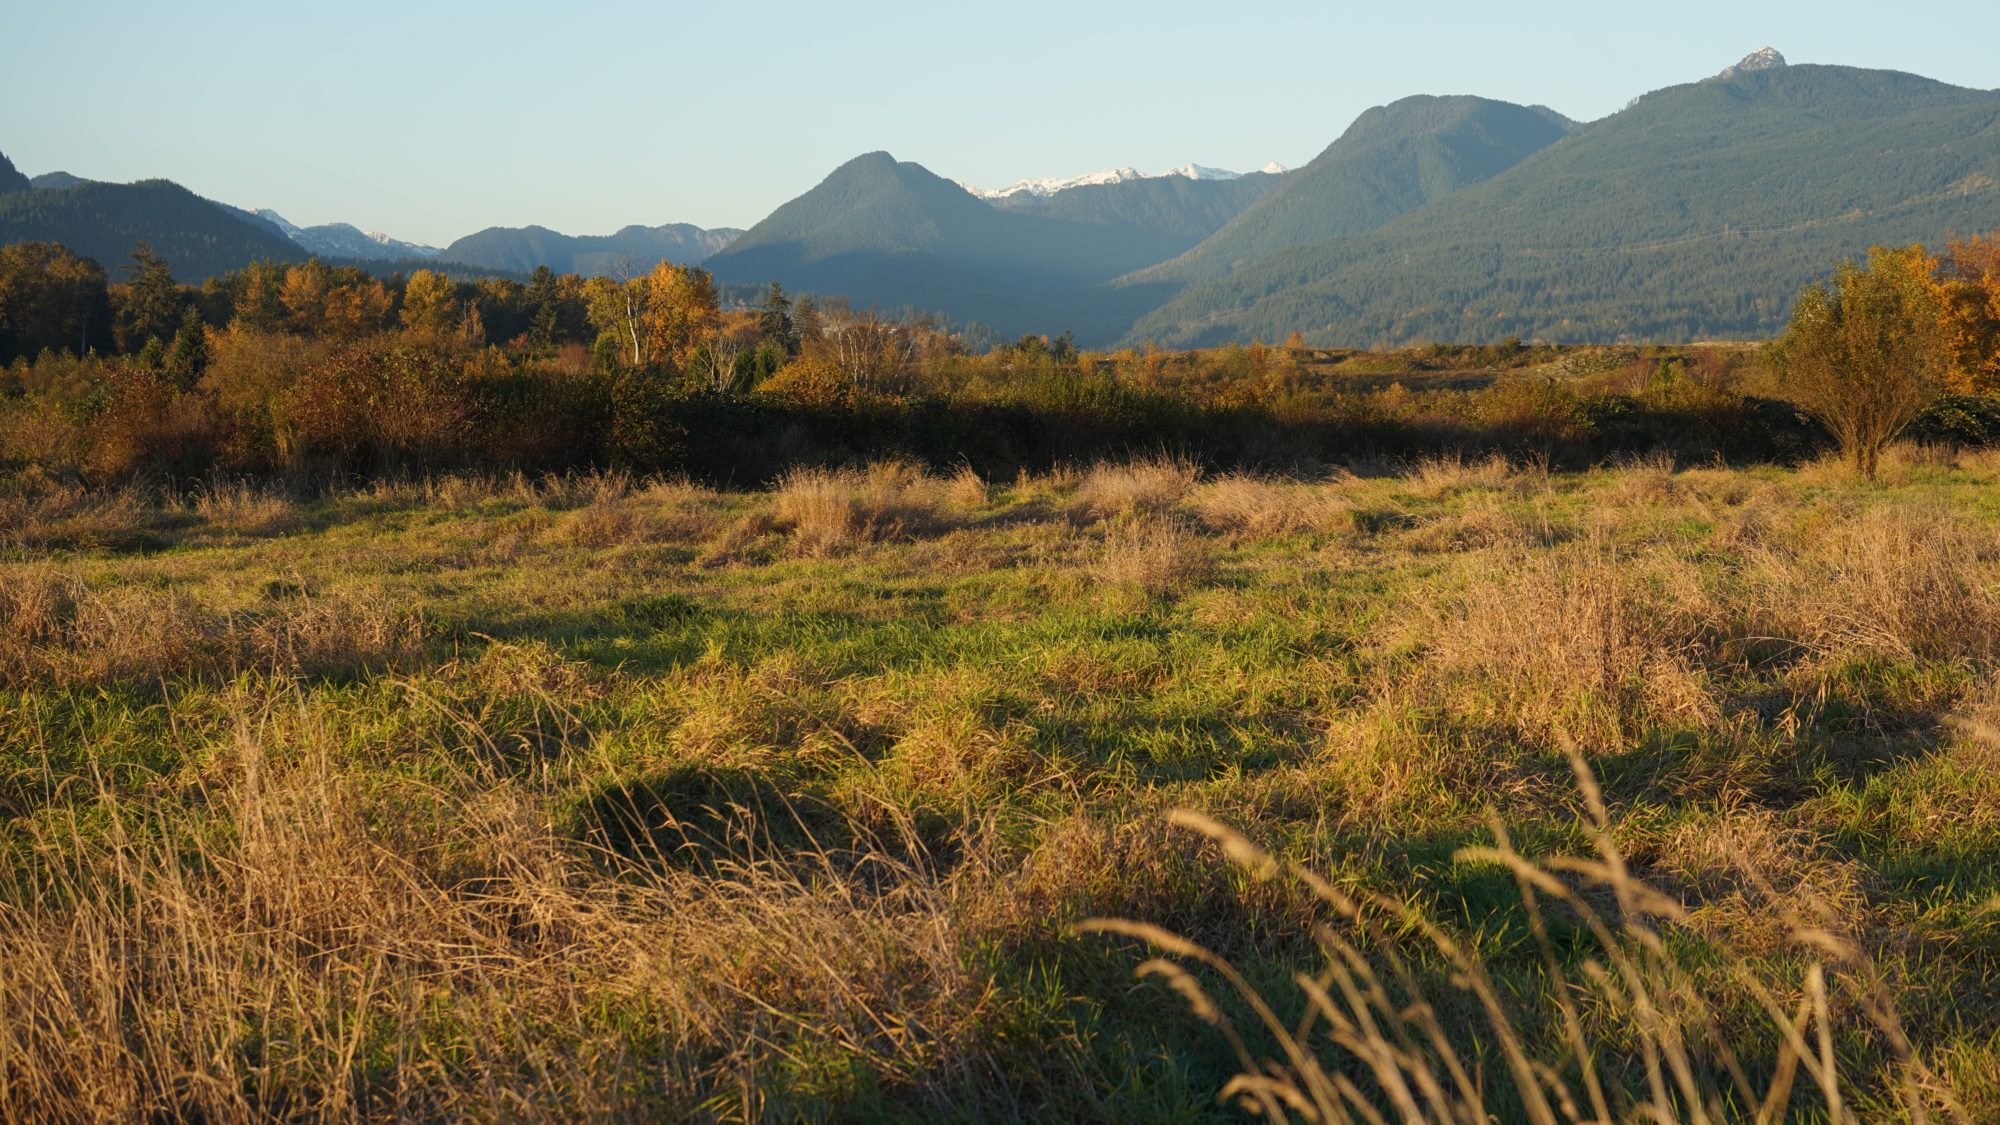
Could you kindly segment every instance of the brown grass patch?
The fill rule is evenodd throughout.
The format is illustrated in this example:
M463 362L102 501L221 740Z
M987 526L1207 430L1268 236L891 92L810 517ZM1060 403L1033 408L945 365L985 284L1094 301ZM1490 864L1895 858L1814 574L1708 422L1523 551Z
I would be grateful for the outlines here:
M106 832L61 816L21 827L38 863L0 873L15 909L0 911L0 985L9 1013L0 1023L0 1068L8 1116L24 1120L263 1120L297 1117L379 1120L484 1118L503 1105L506 1117L535 1120L704 1116L703 1106L731 1104L754 1118L783 1113L743 1078L809 1055L838 1074L851 1064L916 1076L951 1070L980 993L961 957L946 897L925 871L879 856L869 885L831 861L801 856L802 874L754 864L726 866L707 879L591 852L550 830L541 795L517 782L468 772L400 786L342 769L308 723L304 755L277 755L243 734L226 767L183 796L133 799L105 789L94 797L93 817L147 830ZM181 798L207 809L211 832L180 816ZM394 1059L362 1074L358 1058ZM395 838L378 830L385 815L398 826Z
M228 534L252 537L274 536L297 530L303 523L300 507L293 498L281 492L241 482L211 485L197 492L193 500L193 510L211 529Z
M2000 585L1996 585L1994 565L2000 545L1991 531L1976 529L1940 511L1879 506L1854 513L1828 511L1795 525L1781 544L1761 546L1750 558L1747 579L1762 632L1798 641L1818 657L1836 659L1857 656L1991 660L2000 653Z
M1138 512L1162 513L1181 501L1194 487L1200 475L1199 465L1183 458L1161 455L1120 464L1100 463L1088 470L1078 483L1074 500L1074 512L1081 516L1103 518Z
M1427 642L1424 664L1431 695L1476 714L1484 710L1537 736L1574 739L1579 745L1598 749L1622 744L1646 725L1713 727L1722 717L1705 670L1712 642L1708 632L1728 618L1695 572L1677 560L1661 557L1619 558L1595 546L1519 556L1433 606L1416 633Z
M1231 473L1197 484L1186 498L1185 504L1207 528L1228 534L1239 541L1267 540L1305 532L1320 532L1351 527L1351 503L1330 485L1309 485L1288 481L1275 481L1240 473Z
M334 596L290 597L268 608L235 613L216 612L184 592L132 586L93 591L82 580L47 569L27 569L0 576L0 682L16 684L142 682L229 673L244 669L290 674L317 674L390 666L415 657L422 649L424 629L420 615L377 601Z
M1497 489L1507 487L1516 477L1516 468L1504 457L1497 453L1478 460L1469 461L1460 453L1421 459L1404 472L1405 487L1416 495L1434 498L1469 489Z
M932 530L940 520L941 483L914 466L898 462L884 462L860 470L796 469L784 475L774 492L775 520L790 533L793 552L812 557L841 552L863 543L902 538Z
M0 544L22 549L43 548L105 549L122 547L147 538L148 532L160 522L160 513L136 489L90 489L78 484L16 480L0 484Z
M1187 522L1171 515L1150 515L1123 519L1112 525L1105 534L1103 552L1095 572L1106 581L1134 587L1148 594L1161 595L1181 591L1199 581L1207 573L1210 563L1208 545Z

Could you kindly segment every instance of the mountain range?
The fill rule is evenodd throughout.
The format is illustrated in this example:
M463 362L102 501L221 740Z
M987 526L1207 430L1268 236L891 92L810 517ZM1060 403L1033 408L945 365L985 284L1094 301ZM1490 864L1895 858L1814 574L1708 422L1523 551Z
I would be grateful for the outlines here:
M1799 286L1873 244L1931 242L2000 224L2000 92L1960 88L1902 72L1788 64L1768 47L1711 78L1654 91L1599 121L1576 122L1551 109L1469 96L1411 96L1363 112L1304 168L1239 174L1192 164L1150 176L1126 169L977 190L880 151L853 159L746 231L634 225L607 236L568 236L540 227L490 228L436 249L336 224L308 228L204 200L166 181L100 185L59 172L28 179L0 157L0 242L49 237L110 264L144 237L189 281L263 257L361 258L520 274L539 266L588 274L640 272L660 260L707 263L721 282L845 296L857 306L940 313L1012 333L1073 331L1085 344L1203 345L1300 333L1315 345L1377 345L1429 340L1666 340L1768 336L1781 326Z

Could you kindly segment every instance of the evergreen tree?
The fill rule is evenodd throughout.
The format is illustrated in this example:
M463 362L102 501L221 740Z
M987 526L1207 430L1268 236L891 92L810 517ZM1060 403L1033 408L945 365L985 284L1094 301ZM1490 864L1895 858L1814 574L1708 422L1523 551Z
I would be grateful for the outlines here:
M778 281L772 281L759 316L759 334L762 339L774 343L784 351L787 356L797 355L799 347L799 337L795 330L792 314L792 304Z
M181 323L165 353L162 367L168 376L184 388L192 388L208 364L206 327L198 310L190 305L184 312Z
M532 313L530 336L531 342L539 347L553 346L559 328L560 318L560 296L554 271L544 263L534 270L528 287L526 302Z
M120 347L129 351L153 338L169 339L178 328L187 302L165 259L156 254L143 240L135 246L125 269L127 281L118 293L115 330Z
M800 348L819 342L824 336L824 323L815 301L809 295L800 297L795 303L792 310L793 333Z

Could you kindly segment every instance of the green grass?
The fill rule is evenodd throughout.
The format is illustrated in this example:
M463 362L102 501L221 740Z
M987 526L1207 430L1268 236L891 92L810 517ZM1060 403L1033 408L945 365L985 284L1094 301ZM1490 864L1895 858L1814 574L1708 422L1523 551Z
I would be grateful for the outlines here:
M92 596L175 597L245 628L326 600L422 616L422 647L296 666L223 640L207 665L104 673L42 659L84 641L10 632L0 705L0 982L26 999L1 1021L0 1102L31 1116L277 1115L326 1099L328 1116L564 1116L572 1112L723 1118L1212 1120L1236 1115L1216 1094L1239 1066L1225 1042L1156 980L1134 981L1139 944L1071 932L1088 917L1125 917L1173 929L1229 958L1275 999L1324 962L1310 931L1328 912L1296 887L1258 882L1164 819L1170 808L1200 809L1288 861L1425 911L1480 954L1538 1044L1552 1042L1544 977L1512 879L1457 852L1489 842L1496 814L1528 855L1589 848L1564 753L1577 746L1607 789L1620 848L1689 909L1688 949L1728 949L1795 986L1802 962L1771 919L1808 901L1831 902L1890 982L1917 1052L1978 1118L2000 1111L1994 1086L1999 810L1991 604L1928 605L1948 587L1888 588L1860 554L1787 587L1784 566L1818 566L1872 512L1940 523L1987 547L1959 559L1912 531L1937 568L1993 590L2000 470L1974 460L1902 464L1872 487L1824 471L1624 470L1553 476L1462 467L1313 486L1334 501L1308 525L1262 535L1206 526L1194 539L1208 565L1158 592L1117 578L1104 553L1119 518L1076 515L1068 482L1022 481L967 507L932 496L929 524L800 558L768 495L614 488L593 500L525 489L381 490L302 503L293 529L259 537L153 509L146 550L19 548L0 563L0 585L73 577ZM1838 1027L1844 1081L1870 1116L1902 1114L1884 1045L1851 1020ZM1508 631L1561 615L1584 581L1605 592L1538 653L1508 655ZM1714 979L1754 1072L1771 1065L1754 1010ZM1596 1014L1607 1075L1638 1081L1616 1019ZM1763 901L1709 844L1728 838L1773 884ZM1556 949L1574 965L1590 951L1583 931L1554 919ZM75 991L116 978L108 1022ZM137 961L116 973L86 955L93 938ZM1818 590L1831 632L1793 612ZM206 960L174 952L208 935Z

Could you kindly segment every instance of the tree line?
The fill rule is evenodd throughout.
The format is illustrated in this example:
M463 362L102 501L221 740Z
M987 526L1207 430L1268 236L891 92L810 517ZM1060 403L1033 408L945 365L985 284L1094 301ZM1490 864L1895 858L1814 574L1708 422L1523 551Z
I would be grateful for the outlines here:
M541 269L526 279L456 280L429 268L387 278L322 263L261 263L196 286L178 285L163 260L139 246L113 283L98 264L47 243L0 247L0 465L93 481L275 473L314 477L475 467L550 471L609 464L753 483L798 462L902 455L994 473L1168 446L1221 464L1277 468L1479 447L1566 463L1662 447L1698 457L1793 458L1835 439L1853 449L1908 430L1961 441L2000 436L2000 240L1954 239L1944 254L1886 249L1804 295L1792 331L1761 357L1755 347L1657 349L1582 379L1561 376L1563 349L1521 343L1409 353L1417 366L1509 371L1486 389L1359 382L1298 339L1193 352L1080 350L1067 334L996 343L930 317L887 317L771 287L727 300L705 270L668 264L627 277L591 278ZM1855 380L1868 366L1915 373L1914 390ZM1776 374L1777 386L1748 387L1746 372Z

